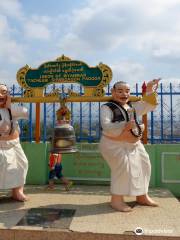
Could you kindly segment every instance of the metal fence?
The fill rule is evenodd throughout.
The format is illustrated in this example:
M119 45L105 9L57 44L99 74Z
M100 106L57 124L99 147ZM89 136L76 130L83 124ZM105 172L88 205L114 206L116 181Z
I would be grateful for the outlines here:
M158 98L159 104L155 111L148 114L148 142L153 144L154 143L180 143L180 84L170 84L168 85L160 84L158 91ZM101 134L100 121L100 108L103 103L92 102L86 103L68 103L68 106L71 111L72 118L72 122L71 122L75 129L77 141L79 142L83 141L90 142L98 142L100 138ZM56 120L56 112L60 105L57 103L42 103L41 106L41 141L45 142L49 140L52 134L52 129L54 128ZM35 131L35 103L23 103L29 110L29 120L21 120L19 121L21 132L20 137L22 141L27 141L31 142L34 141ZM47 94L56 88L63 89L69 88L73 91L83 94L83 90L81 86L77 84L69 85L50 85L45 90ZM23 92L23 89L14 85L10 88L10 92L12 96L22 96ZM141 96L141 87L137 84L132 87L132 95ZM106 90L107 90L106 95L110 95L110 86L108 86Z

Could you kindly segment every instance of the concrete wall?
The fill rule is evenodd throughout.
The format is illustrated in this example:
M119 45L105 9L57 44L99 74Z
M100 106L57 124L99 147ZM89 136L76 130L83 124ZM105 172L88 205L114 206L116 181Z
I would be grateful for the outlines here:
M79 182L85 183L104 184L109 184L110 174L109 168L106 163L102 158L98 150L98 144L96 143L88 144L90 143L84 143L80 144L76 144L79 150L77 153L63 155L63 172L65 176ZM145 145L145 147L150 156L152 167L152 171L150 185L152 187L162 187L167 188L173 192L176 196L180 196L180 144L158 144L154 145ZM22 146L28 158L29 162L29 169L27 177L27 184L47 184L48 180L48 165L49 151L50 145L47 143L22 143Z

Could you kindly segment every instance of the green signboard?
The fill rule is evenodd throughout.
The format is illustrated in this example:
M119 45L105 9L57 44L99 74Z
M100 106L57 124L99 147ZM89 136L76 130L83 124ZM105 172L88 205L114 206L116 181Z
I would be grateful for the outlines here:
M67 83L77 83L81 84L84 88L84 96L104 96L104 87L111 81L112 77L112 72L110 68L106 65L101 63L95 67L90 67L85 63L81 61L77 60L72 60L69 58L62 55L62 57L58 58L54 61L50 61L42 64L36 69L31 68L27 65L21 68L17 73L17 80L21 87L25 88L25 92L27 96L32 97L40 97L44 96L43 94L43 90L46 86L50 84Z
M55 62L50 62L42 64L38 69L29 69L26 74L25 77L25 81L27 85L31 88L44 87L48 84L53 83L64 83L62 82L70 83L74 83L76 82L81 84L84 86L96 86L101 82L102 78L102 73L99 67L90 68L89 66L84 63L79 61L53 61Z

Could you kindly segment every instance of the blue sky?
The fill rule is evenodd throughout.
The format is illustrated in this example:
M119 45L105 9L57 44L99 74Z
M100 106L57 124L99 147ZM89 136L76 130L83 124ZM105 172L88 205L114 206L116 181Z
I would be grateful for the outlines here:
M102 62L110 66L113 72L113 79L112 83L117 80L124 80L133 84L137 83L142 84L144 80L147 81L157 77L162 77L162 83L174 82L180 84L180 0L153 0L149 1L145 0L78 0L0 0L0 81L10 85L16 82L16 74L19 68L27 64L33 68L37 68L41 63L54 60L63 54L74 60L81 60L85 62L90 66L95 66Z

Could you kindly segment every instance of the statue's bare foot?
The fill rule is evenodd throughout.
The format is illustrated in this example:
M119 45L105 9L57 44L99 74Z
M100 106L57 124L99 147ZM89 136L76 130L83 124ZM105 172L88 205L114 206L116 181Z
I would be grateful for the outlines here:
M23 193L19 191L20 192L16 191L16 193L13 193L12 197L14 200L24 202L28 200L27 196Z
M158 203L157 203L153 200L147 195L143 195L141 196L137 196L136 199L137 203L141 205L150 206L156 207L159 206Z
M110 204L112 208L116 210L116 211L127 212L131 212L132 210L132 208L128 206L125 202L111 202L111 204Z

